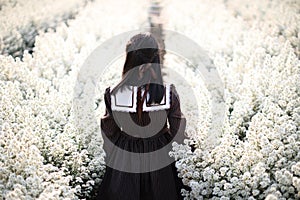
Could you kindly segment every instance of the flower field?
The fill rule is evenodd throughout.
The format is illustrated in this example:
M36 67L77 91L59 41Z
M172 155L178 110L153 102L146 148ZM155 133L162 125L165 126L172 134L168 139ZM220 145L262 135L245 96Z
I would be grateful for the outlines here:
M300 3L296 0L253 0L201 1L191 0L181 1L161 0L164 28L178 32L192 39L205 49L216 67L224 85L224 98L214 105L224 107L226 112L220 128L221 132L209 132L209 127L214 125L214 116L209 112L212 101L209 91L201 77L190 69L187 62L171 54L166 54L166 81L174 82L180 95L183 112L187 119L187 133L190 139L183 145L174 143L173 149L170 153L177 161L178 174L190 190L182 190L182 195L187 199L246 199L291 200L300 198L300 14ZM25 2L18 0L0 0L0 185L0 199L14 200L19 199L93 199L105 171L103 144L99 128L100 118L104 112L103 94L106 87L113 85L120 79L124 57L118 58L109 66L101 80L103 84L97 84L88 80L80 80L79 88L74 89L80 67L95 48L110 38L118 34L144 27L147 21L148 1L130 0L123 1L115 0L106 1L102 0L55 0L48 4L43 0L32 0ZM180 85L181 79L170 73L175 71L181 75L192 89L198 104L198 110L190 99L186 85ZM96 90L93 108L87 109L84 105L90 101L91 83ZM217 138L219 144L212 146L207 146L207 138ZM197 148L192 152L191 144ZM86 113L78 117L79 112ZM95 117L99 120L97 124L94 120Z
M189 134L196 142L197 148L193 153L189 147L181 145L175 147L173 154L177 160L177 167L184 182L190 186L191 191L184 191L184 195L190 199L278 199L300 199L300 193L300 104L300 64L299 59L300 29L299 1L225 1L203 1L189 1L166 2L165 16L166 22L165 27L182 33L193 39L207 50L220 74L225 87L225 95L226 115L219 145L211 149L205 148L205 140L210 121L201 120L201 125L191 126ZM207 96L205 92L198 91L202 97ZM200 114L204 119L205 115Z

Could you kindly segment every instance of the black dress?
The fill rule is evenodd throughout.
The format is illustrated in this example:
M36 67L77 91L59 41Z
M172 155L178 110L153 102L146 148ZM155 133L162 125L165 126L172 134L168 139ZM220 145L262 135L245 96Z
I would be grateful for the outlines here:
M153 171L138 173L123 171L113 168L110 166L106 165L106 170L96 199L101 200L179 200L184 198L181 195L180 190L183 188L187 189L187 186L183 185L182 181L178 176L177 168L175 166L175 161L173 157L173 161L170 164ZM169 108L164 110L167 115L167 119L163 128L158 133L146 138L140 137L136 137L123 131L118 125L112 113L110 87L106 89L104 96L106 107L106 113L101 119L101 129L102 136L107 138L115 145L119 148L131 152L135 152L139 153L150 152L160 149L168 144L178 133L180 139L175 140L179 143L183 143L183 139L186 138L184 134L186 124L186 120L181 111L179 98L174 85L172 83L169 87L170 96L169 94ZM136 112L130 112L129 116L130 116L132 120L141 126L146 126L149 122L149 112L156 112L159 116L160 110L156 110L152 111L142 111L142 121L138 121L138 116ZM109 142L104 139L104 149L106 153L106 160L118 159L122 159L122 156L117 158L113 156L115 148L110 149L105 145ZM172 149L167 149L164 156L168 156L168 151ZM139 160L133 160L133 162L139 163Z

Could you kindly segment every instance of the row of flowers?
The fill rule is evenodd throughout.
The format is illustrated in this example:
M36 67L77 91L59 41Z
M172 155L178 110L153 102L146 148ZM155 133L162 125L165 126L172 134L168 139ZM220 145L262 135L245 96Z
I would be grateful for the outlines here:
M191 124L187 131L191 139L186 141L185 145L174 144L173 151L169 154L177 160L176 164L182 181L192 189L182 191L186 199L280 199L296 199L300 197L300 173L299 169L300 161L300 114L300 88L299 81L300 73L299 50L300 23L298 10L300 5L295 1L216 1L212 2L204 0L200 3L195 1L167 1L163 15L167 20L166 27L184 34L206 49L221 77L225 88L224 103L219 103L220 106L225 106L226 116L224 120L220 118L223 125L221 132L209 132L210 126L216 126L215 122L211 125L215 116L205 114L212 102L205 89L197 90L203 110L188 117ZM219 138L219 145L211 147L207 145L207 138ZM187 144L193 144L197 147L193 152ZM196 81L188 76L187 80ZM196 115L200 116L195 120ZM204 81L199 81L199 85Z
M75 17L76 13L87 4L87 0L74 0L64 1L56 0L51 2L40 0L22 1L16 0L14 1L1 1L1 5L0 13L2 17L0 19L0 53L2 54L15 56L22 56L25 49L31 50L34 45L35 40L35 36L40 32L44 32L50 29L55 29L56 26L62 22Z

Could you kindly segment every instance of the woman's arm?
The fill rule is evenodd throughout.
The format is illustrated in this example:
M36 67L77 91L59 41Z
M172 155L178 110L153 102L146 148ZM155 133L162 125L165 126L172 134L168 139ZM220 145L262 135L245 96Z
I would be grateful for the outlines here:
M168 113L168 117L169 127L170 133L172 137L175 137L175 141L176 141L179 143L183 143L183 141L186 137L185 135L186 123L186 119L181 111L180 104L180 99L175 87L172 83L171 85L171 105Z
M109 137L113 136L116 132L121 131L119 127L115 121L112 114L111 104L110 93L110 88L108 87L105 92L104 97L104 99L106 107L105 113L103 117L101 119L101 131L103 131L104 135L105 133L107 137Z

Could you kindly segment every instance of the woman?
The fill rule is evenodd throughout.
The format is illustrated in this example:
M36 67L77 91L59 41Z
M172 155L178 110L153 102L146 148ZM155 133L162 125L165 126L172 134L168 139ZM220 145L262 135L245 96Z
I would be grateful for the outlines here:
M186 189L178 175L174 159L169 162L170 157L168 153L171 149L171 145L172 141L182 142L185 137L184 134L186 124L186 120L181 112L179 97L173 84L164 84L161 73L159 48L156 39L149 33L141 33L132 37L127 44L126 49L126 58L122 75L122 79L113 89L107 88L104 95L106 107L106 113L101 119L101 128L104 141L104 148L106 152L106 170L98 192L97 199L110 200L176 200L183 199L180 192L182 188Z

